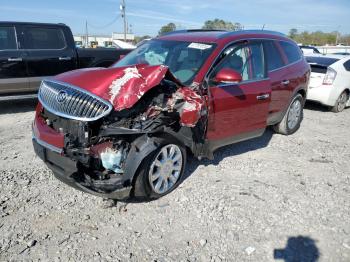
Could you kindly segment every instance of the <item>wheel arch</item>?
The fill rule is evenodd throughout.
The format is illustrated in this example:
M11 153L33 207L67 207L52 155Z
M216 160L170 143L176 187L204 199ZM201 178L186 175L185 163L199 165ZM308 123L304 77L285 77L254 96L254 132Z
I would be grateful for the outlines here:
M305 89L303 88L299 89L296 93L297 93L301 94L304 100L306 100L306 95L307 93Z
M155 151L163 144L165 140L174 143L176 143L183 147L187 150L191 150L188 146L175 136L169 133L165 132L159 132L161 133L156 133L151 136L147 134L142 135L136 139L131 143L131 147L127 157L126 156L124 171L125 181L128 181L128 184L133 184L135 180L135 176L142 163L145 158Z

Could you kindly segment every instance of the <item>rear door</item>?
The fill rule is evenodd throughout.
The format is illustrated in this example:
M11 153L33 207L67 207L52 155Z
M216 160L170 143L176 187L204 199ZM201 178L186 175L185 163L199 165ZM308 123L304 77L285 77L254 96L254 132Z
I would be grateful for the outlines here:
M288 93L288 96L286 100L285 109L287 108L294 92L296 90L303 87L305 88L307 83L305 79L305 73L308 71L306 67L306 63L299 63L302 61L303 57L302 53L297 45L293 43L285 41L279 41L278 43L282 50L287 61L289 75L287 79L289 83L286 88Z
M271 101L269 109L269 113L268 122L270 124L280 121L280 119L286 106L289 102L290 96L289 83L290 85L289 75L289 71L286 66L286 62L282 56L280 48L275 41L271 40L264 40L264 48L267 65L268 74L271 84L272 92L271 97Z
M266 75L263 47L261 41L252 41L233 45L224 50L224 58L217 64L209 75L209 88L211 99L207 137L212 143L217 144L217 147L250 137L261 135L266 127L266 123L269 107L271 91L270 82ZM242 76L242 82L234 84L215 83L215 75L223 68L229 68L239 72Z
M67 43L64 32L63 27L27 25L22 27L22 33L24 37L24 48L27 53L27 60L30 90L37 90L43 78L56 75L68 71L75 69L76 67L75 49Z
M16 27L12 25L8 25L2 24L0 27L0 94L8 94L18 92L24 92L28 91L29 87L28 77L26 64L25 59L25 53L19 49L20 45L16 33Z

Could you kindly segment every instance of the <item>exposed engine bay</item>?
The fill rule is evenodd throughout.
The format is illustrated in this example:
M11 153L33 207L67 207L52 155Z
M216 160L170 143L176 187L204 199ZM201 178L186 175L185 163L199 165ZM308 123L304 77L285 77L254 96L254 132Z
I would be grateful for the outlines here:
M75 180L84 186L94 191L102 193L108 193L121 188L131 186L133 177L137 167L148 153L156 149L157 137L164 136L174 139L188 148L197 157L202 157L207 123L207 110L204 95L198 87L185 87L174 78L164 65L151 68L152 73L145 76L143 71L135 67L125 69L123 75L112 82L109 87L109 100L114 108L107 116L94 121L82 121L59 116L43 106L39 113L47 126L64 135L64 155L77 163L78 171L73 175Z

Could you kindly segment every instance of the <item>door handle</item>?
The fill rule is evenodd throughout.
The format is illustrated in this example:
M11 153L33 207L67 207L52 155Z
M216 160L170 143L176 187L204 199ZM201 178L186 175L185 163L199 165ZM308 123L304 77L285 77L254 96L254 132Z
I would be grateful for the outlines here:
M72 59L71 57L59 57L59 61L68 61Z
M283 85L287 85L291 82L288 80L284 80L280 83Z
M259 95L255 98L258 98L256 99L260 101L261 100L265 100L269 98L270 96L270 94L261 94L263 95Z
M8 61L11 62L21 62L22 60L22 58L18 57L16 58L8 58Z

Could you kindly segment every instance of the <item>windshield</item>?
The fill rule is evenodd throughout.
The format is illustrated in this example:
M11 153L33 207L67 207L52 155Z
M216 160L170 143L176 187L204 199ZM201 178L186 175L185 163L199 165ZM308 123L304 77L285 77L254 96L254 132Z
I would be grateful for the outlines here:
M200 43L176 41L160 40L150 40L143 44L112 66L115 67L119 67L130 66L138 64L159 65L164 65L168 66L173 75L186 85L190 85L201 67L215 47L214 44Z

